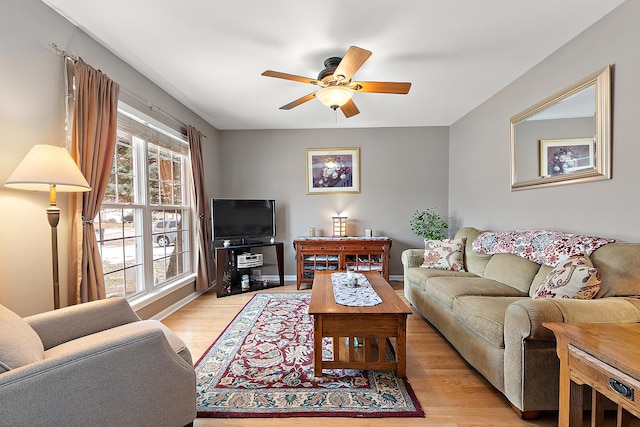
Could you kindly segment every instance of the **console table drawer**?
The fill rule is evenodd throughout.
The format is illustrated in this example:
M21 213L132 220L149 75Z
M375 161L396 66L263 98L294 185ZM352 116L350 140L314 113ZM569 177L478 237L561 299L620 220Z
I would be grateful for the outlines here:
M380 252L384 250L383 246L379 244L374 244L368 243L370 244L364 243L366 244L353 244L345 245L344 249L350 251L356 251L354 252L361 251L376 251Z
M576 382L588 385L617 404L622 404L630 412L636 416L640 416L640 381L609 365L605 362L569 344L568 349L568 360L571 378Z
M330 251L334 252L338 251L338 252L343 250L342 245L330 244L321 245L308 243L310 244L298 244L297 247L300 252L311 252L316 253L320 251Z

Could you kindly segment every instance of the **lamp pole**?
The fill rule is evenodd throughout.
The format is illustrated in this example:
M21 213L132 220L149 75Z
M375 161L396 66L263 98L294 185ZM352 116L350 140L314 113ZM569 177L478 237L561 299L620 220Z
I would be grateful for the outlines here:
M52 262L53 283L54 303L54 309L60 309L59 284L59 275L58 252L57 230L57 226L59 222L60 214L60 209L57 205L56 196L56 184L51 184L49 188L50 206L46 209L48 221L51 227Z

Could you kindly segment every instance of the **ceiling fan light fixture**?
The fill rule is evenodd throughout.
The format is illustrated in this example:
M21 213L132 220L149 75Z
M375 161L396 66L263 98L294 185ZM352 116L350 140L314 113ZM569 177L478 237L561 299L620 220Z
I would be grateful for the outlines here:
M353 95L353 91L347 87L341 86L328 86L317 91L316 96L320 101L323 104L335 110L336 109L343 106L345 104L351 99Z

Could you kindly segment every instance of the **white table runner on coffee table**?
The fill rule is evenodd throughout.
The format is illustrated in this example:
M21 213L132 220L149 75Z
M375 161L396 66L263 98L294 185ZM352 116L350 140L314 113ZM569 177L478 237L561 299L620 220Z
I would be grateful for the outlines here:
M336 303L347 306L374 306L383 302L369 282L364 274L358 273L354 273L354 277L357 279L358 287L349 287L347 284L347 273L332 273L331 276L333 286L334 296Z

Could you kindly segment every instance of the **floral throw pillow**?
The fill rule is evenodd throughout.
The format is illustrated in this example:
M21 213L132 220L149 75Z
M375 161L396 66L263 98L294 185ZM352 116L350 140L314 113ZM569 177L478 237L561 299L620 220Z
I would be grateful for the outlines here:
M596 294L600 288L601 280L601 274L593 265L588 256L584 255L578 255L559 263L546 277L541 283L534 293L532 298L557 298L580 299L592 299Z
M434 240L425 239L424 263L420 267L427 268L456 271L465 271L464 266L464 249L467 238L452 239Z

